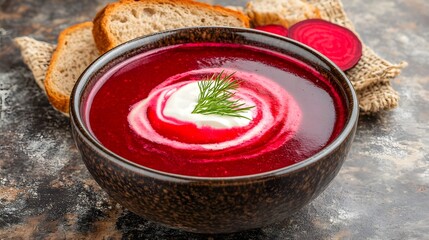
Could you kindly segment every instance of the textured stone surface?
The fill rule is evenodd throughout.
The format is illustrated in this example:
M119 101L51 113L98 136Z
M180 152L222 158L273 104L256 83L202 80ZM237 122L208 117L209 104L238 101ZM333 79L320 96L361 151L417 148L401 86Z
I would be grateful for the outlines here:
M355 24L364 41L380 55L393 62L408 61L410 65L393 84L401 96L400 106L396 110L360 119L356 138L348 158L339 174L327 190L319 197L291 218L264 228L230 235L213 236L199 235L168 229L138 217L110 200L90 176L82 162L71 138L68 119L53 110L33 79L30 72L23 63L18 51L10 42L13 37L29 35L38 39L54 43L59 32L71 24L91 19L95 11L101 8L107 1L42 0L38 1L24 0L18 1L0 0L0 239L9 238L63 239L68 238L128 238L139 237L143 239L363 239L429 239L429 70L427 62L429 57L429 2L425 0L388 0L372 1L344 0L345 9ZM217 3L243 5L245 1L209 1Z

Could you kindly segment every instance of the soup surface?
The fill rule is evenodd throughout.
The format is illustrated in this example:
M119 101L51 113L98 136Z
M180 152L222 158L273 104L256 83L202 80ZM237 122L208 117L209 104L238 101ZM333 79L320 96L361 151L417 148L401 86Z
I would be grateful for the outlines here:
M191 176L214 177L239 176L265 172L285 167L301 161L320 151L336 137L344 126L346 110L343 102L331 83L310 67L290 57L254 47L231 44L198 43L178 45L140 54L120 63L103 75L89 95L85 108L86 122L94 135L105 147L122 157L143 166L165 172ZM240 83L235 95L253 107L246 114L247 118L238 118L230 117L231 121L223 124L225 116L200 116L203 122L188 121L186 117L177 119L168 115L168 111L183 115L190 108L186 105L175 105L181 90L182 96L198 96L193 84L217 74L229 74ZM213 122L216 117L218 125L205 125L205 122ZM187 114L192 119L198 115Z

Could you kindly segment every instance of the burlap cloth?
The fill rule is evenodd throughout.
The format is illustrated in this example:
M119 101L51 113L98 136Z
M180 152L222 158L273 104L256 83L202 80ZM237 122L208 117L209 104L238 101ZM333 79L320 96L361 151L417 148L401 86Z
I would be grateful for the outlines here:
M359 106L362 114L369 114L376 113L383 110L389 110L395 108L398 104L399 98L398 94L391 86L390 81L400 74L402 68L408 65L404 62L397 64L393 64L375 54L370 48L363 44L363 53L362 57L356 66L346 72L356 91L359 99ZM40 87L44 89L43 83L50 60L52 54L55 48L55 45L35 40L28 37L20 37L13 40L20 49L23 59L33 73L35 80ZM352 23L345 13L341 0L306 0L310 3L319 8L322 19L330 21L348 28L357 34Z
M378 112L382 110L389 110L394 108L398 105L399 97L398 93L391 87L390 81L394 78L399 75L402 69L408 65L405 61L398 64L393 64L375 54L374 51L364 44L363 45L363 53L362 57L356 66L346 72L346 74L351 81L358 95L360 111L364 114L369 114ZM322 19L324 19L348 28L357 34L351 21L347 16L342 5L341 0L308 0L306 1L316 6L320 11Z

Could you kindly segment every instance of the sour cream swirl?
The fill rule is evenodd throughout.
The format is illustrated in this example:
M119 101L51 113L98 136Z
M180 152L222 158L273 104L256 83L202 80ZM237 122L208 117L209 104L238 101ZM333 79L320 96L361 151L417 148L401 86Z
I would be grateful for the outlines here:
M294 136L300 124L302 115L300 108L292 96L284 89L272 80L258 74L242 71L237 71L230 69L212 68L208 69L196 70L176 75L169 78L150 92L147 98L140 101L133 105L128 116L128 121L131 128L137 135L161 146L187 151L193 151L213 156L218 152L220 157L206 158L205 161L216 161L252 157L277 149ZM188 76L218 74L224 70L226 74L235 72L234 78L240 80L240 86L236 95L248 105L256 106L246 113L250 119L231 117L194 114L190 115L189 112L193 110L195 100L199 92L196 80L189 80ZM218 142L210 143L197 143L180 141L157 130L154 123L149 116L152 110L156 115L157 121L180 128L182 124L194 125L198 128L206 127L223 130L228 129L245 131L231 137L227 137Z

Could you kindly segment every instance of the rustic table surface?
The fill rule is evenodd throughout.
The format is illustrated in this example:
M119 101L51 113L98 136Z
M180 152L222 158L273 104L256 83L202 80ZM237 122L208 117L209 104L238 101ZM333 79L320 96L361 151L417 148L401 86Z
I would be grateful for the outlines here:
M17 48L12 45L11 38L26 35L55 44L58 33L71 24L89 20L108 1L40 0L0 0L0 239L15 238L19 239L110 238L179 239L429 239L429 1L425 0L344 0L344 7L355 24L364 41L380 55L393 62L406 61L410 64L393 83L401 97L400 105L396 110L369 117L361 117L355 141L348 158L339 174L325 192L315 200L290 218L264 228L228 235L213 236L193 234L166 228L139 217L109 199L90 176L81 159L71 137L68 119L52 109L45 96L35 83L30 71L24 64ZM231 1L215 3L243 5L245 1Z

